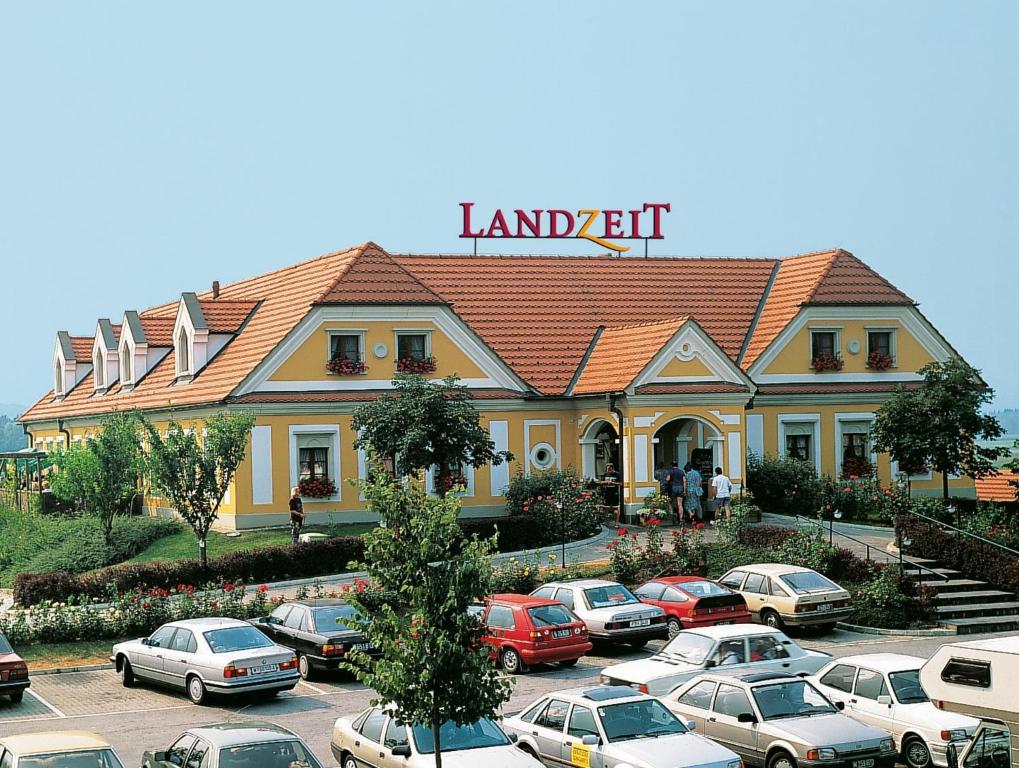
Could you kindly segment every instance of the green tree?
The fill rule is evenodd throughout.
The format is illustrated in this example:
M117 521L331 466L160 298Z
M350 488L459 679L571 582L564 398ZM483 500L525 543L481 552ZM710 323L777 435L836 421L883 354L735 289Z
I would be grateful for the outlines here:
M499 675L489 657L489 647L481 641L481 622L468 612L468 606L491 592L493 573L489 556L494 547L494 540L466 539L457 521L461 502L455 495L432 497L416 486L405 487L375 465L364 491L369 508L379 516L381 525L366 535L365 565L372 591L355 592L351 600L360 608L364 633L383 654L376 662L361 652L352 653L346 666L366 685L378 692L373 704L393 705L396 717L403 722L431 726L435 745L436 767L441 766L440 726L449 720L461 725L494 715L510 695L510 683ZM388 596L384 601L368 600L373 593Z
M27 437L20 425L12 420L6 415L0 414L0 452L9 451L11 452L20 450L28 446L28 442Z
M1019 475L1019 456L1016 456L1008 462L1004 464L1004 468ZM1014 488L1014 494L1017 501L1019 501L1019 479L1011 479L1007 482ZM1013 448L1019 449L1019 440L1013 442Z
M206 420L201 436L195 429L187 429L173 419L169 422L165 439L151 423L144 423L149 439L148 476L155 492L165 497L194 531L198 541L200 562L203 568L207 565L207 535L218 516L218 510L240 463L244 458L247 442L254 423L254 415L242 412L220 412Z
M139 491L139 480L143 472L144 460L141 448L140 420L137 414L119 412L106 417L96 435L55 455L54 462L58 471L51 475L51 489L58 499L69 505L80 507L99 518L106 543L111 544L113 522L116 514L129 514Z
M1004 455L1003 449L980 446L979 439L992 440L1002 435L1002 429L997 419L981 411L993 398L993 390L983 382L977 370L959 358L951 358L944 362L932 362L919 369L924 381L917 389L907 390L900 385L897 390L877 411L873 429L876 450L889 453L903 468L916 472L926 468L941 473L943 482L943 499L949 498L948 474L965 474L973 478L981 478L994 470L994 461Z
M445 494L459 475L461 467L468 464L476 468L490 463L496 465L514 458L508 451L496 451L487 430L482 426L470 392L455 376L449 376L437 385L418 375L398 373L393 381L395 390L358 407L353 416L353 428L359 435L355 443L356 448L369 448L382 459L392 462L396 473L404 476L436 466L435 489L441 496Z

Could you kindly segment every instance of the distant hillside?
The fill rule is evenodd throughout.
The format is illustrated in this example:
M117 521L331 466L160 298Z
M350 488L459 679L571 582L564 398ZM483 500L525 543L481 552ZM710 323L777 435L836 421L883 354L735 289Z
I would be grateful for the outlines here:
M1010 408L991 412L990 415L995 416L1001 424L1004 430L1006 435L1011 436L1019 437L1019 409Z
M17 451L27 446L27 437L24 433L20 425L14 422L7 415L0 415L0 452L5 451Z

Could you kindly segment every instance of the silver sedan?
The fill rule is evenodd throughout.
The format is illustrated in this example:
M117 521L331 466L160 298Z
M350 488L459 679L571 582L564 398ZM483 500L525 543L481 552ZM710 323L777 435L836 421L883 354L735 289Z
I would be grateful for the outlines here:
M265 635L247 622L228 618L203 618L166 623L146 638L119 643L114 646L110 657L124 685L128 687L141 680L185 690L193 703L202 705L210 694L229 694L251 692L263 692L271 696L294 687L299 679L296 656L292 650L275 644Z

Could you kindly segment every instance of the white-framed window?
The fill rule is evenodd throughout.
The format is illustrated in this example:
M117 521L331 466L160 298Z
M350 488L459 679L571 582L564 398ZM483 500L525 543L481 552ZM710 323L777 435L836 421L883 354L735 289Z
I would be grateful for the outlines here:
M469 464L462 464L459 470L460 478L450 478L454 480L460 479L465 487L466 491L460 491L457 495L464 497L470 497L474 496L474 467ZM426 490L430 494L437 495L439 490L436 485L439 481L438 465L433 465L426 470L425 477Z
M866 327L867 337L867 355L869 360L871 355L875 354L892 359L892 365L896 365L896 330L893 328L879 327Z
M837 474L861 476L870 473L876 466L877 457L873 447L873 442L870 435L874 417L872 413L835 414L835 453Z
M176 370L177 376L186 376L192 374L192 349L191 338L188 333L187 328L182 325L179 329L175 339L175 348Z
M94 354L93 358L94 388L97 390L105 389L106 386L105 381L106 376L105 363L101 351L97 349Z
M407 359L417 361L431 357L431 340L429 331L402 331L396 333L396 356L398 360Z
M841 356L840 345L840 330L836 328L810 328L810 356L811 360L821 357L831 357L838 358Z
M329 331L327 335L328 343L328 361L346 359L355 362L363 362L365 358L364 351L364 336L362 332L339 331Z
M290 462L290 473L291 487L297 487L304 481L330 481L336 489L331 496L318 497L314 500L336 501L341 497L339 426L326 424L320 425L301 424L289 426Z
M127 386L133 384L133 372L132 355L130 347L126 340L120 345L120 377L122 385Z
M61 359L58 357L54 362L54 394L61 397L64 393L63 370L63 365Z
M821 474L820 435L820 415L815 413L778 414L778 454L782 456L791 456L812 463L819 475Z

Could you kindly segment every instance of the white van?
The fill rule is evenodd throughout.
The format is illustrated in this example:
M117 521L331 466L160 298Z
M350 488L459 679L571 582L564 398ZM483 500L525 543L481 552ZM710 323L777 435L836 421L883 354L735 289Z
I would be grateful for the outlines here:
M981 722L971 741L951 744L948 750L948 768L1019 768L1019 636L955 643L942 646L920 670L920 683L937 709L978 717Z

